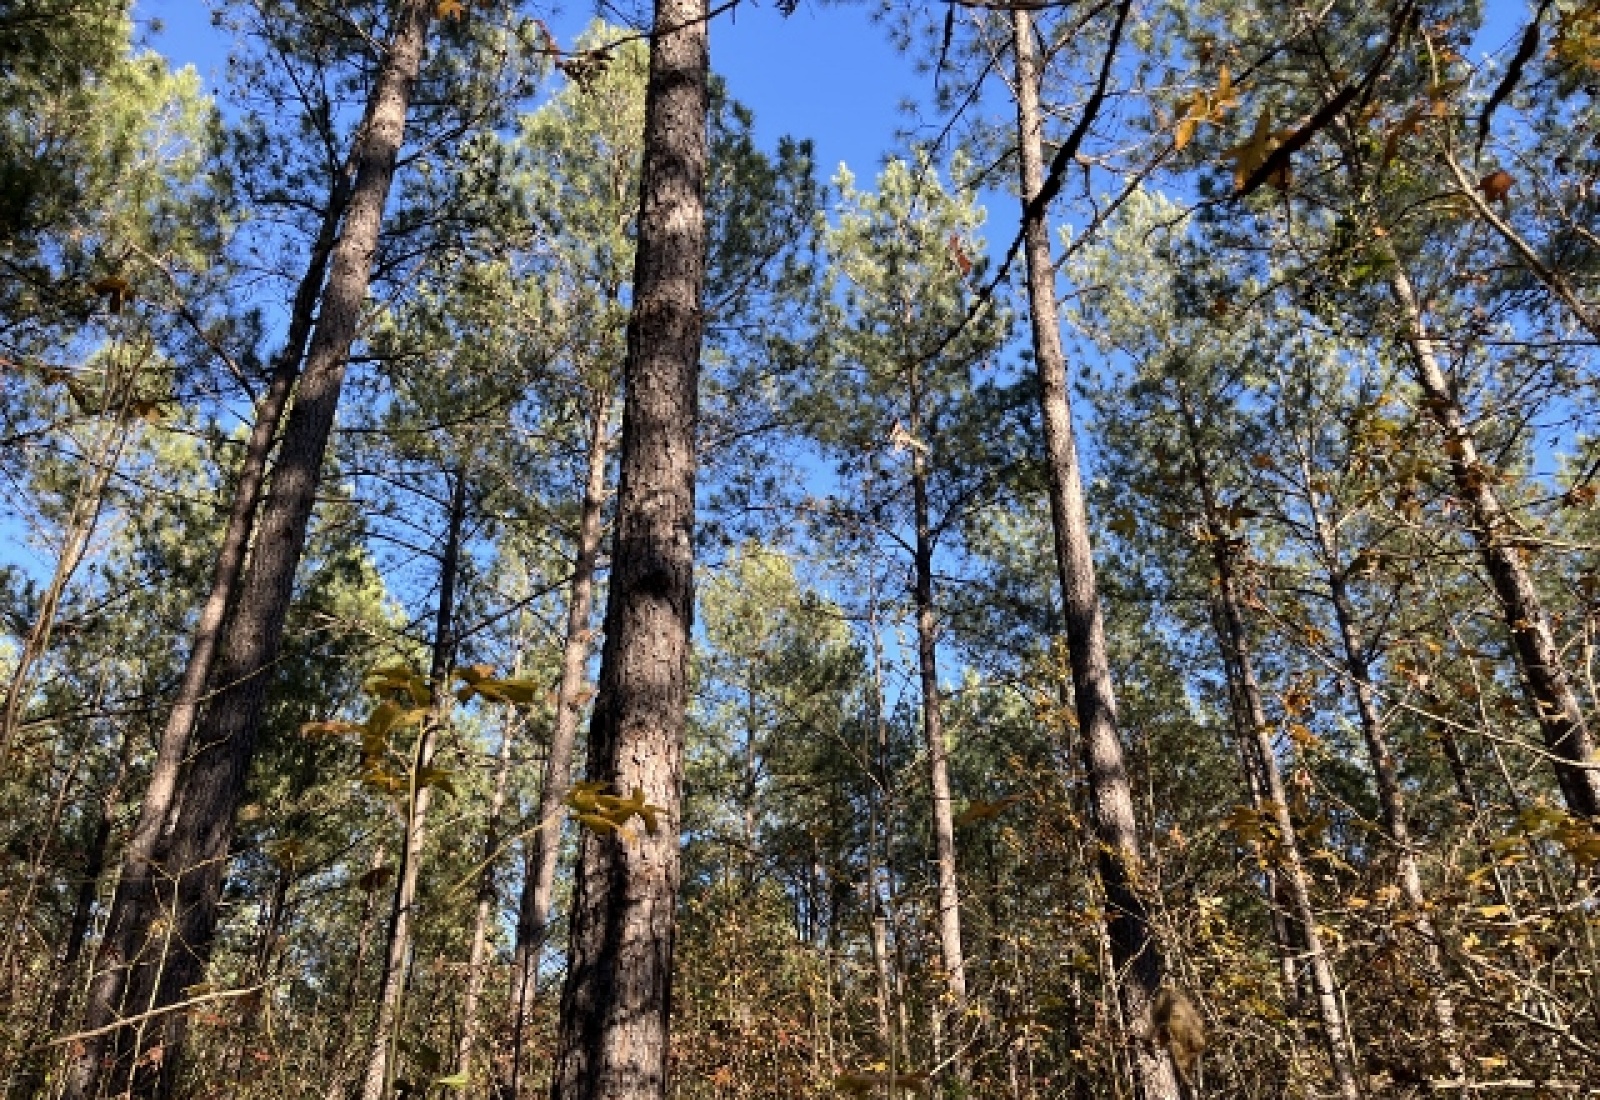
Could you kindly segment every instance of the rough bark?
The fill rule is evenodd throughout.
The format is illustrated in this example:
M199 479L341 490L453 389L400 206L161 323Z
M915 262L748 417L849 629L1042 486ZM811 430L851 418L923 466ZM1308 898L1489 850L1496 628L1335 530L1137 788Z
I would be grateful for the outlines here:
M563 992L552 1100L661 1100L666 1094L671 971L678 880L681 765L692 616L696 406L706 252L704 193L707 157L708 17L706 0L657 0L649 70L636 258L624 377L625 396L615 534L600 681L589 737L588 776L625 796L637 789L663 812L652 836L633 821L631 840L584 831L575 881L568 973Z
M433 787L422 780L426 771L431 767L449 704L452 660L455 648L454 607L462 533L467 507L467 477L458 469L453 476L448 526L440 563L439 588L429 673L429 708L417 738L408 779L405 825L377 999L377 1011L361 1100L382 1100L388 1093L394 1070L393 1048L416 915L418 881Z
M593 586L601 540L607 469L610 454L611 392L608 386L595 396L588 447L586 480L569 589L561 671L557 689L554 721L541 786L531 852L521 896L512 974L512 1096L520 1078L523 1041L530 1023L529 1014L536 999L539 962L547 939L565 805L564 800L570 788L572 758L587 685L586 669L590 653Z
M1089 784L1090 812L1099 852L1097 868L1105 898L1108 931L1124 1017L1129 1023L1130 1056L1139 1093L1147 1100L1178 1100L1181 1094L1170 1056L1149 1038L1150 1006L1163 980L1163 962L1152 932L1142 891L1137 823L1120 734L1102 619L1055 302L1055 282L1047 218L1033 201L1043 187L1042 120L1038 100L1039 77L1029 14L1018 9L1012 12L1025 253L1033 345L1037 365L1054 539L1073 686L1073 700Z
M305 272L297 289L285 344L278 356L246 445L207 597L198 618L185 671L161 735L137 817L122 855L121 868L100 953L102 963L133 958L140 948L139 940L155 915L157 870L153 862L158 846L171 821L194 726L214 664L224 622L244 570L269 456L286 404L300 370L333 240L346 197L344 187L336 182ZM95 975L85 1028L94 1029L108 1024L122 999L128 970L113 964Z
M937 669L938 624L933 591L933 563L934 541L930 517L927 460L923 450L911 448L914 525L914 599L916 610L918 663L923 730L928 759L937 880L937 925L950 1022L957 1024L964 1018L967 1002L967 987L961 927L960 905L950 780ZM914 368L910 375L909 430L914 440L922 437L924 419L919 379ZM962 1038L956 1032L950 1036L958 1050ZM954 1062L958 1079L963 1074L959 1058ZM942 1062L945 1056L936 1043L935 1057Z
M1229 665L1239 679L1237 686L1246 727L1242 732L1251 750L1264 798L1263 810L1277 834L1270 843L1280 870L1280 879L1298 924L1326 1050L1337 1093L1346 1100L1357 1100L1361 1091L1352 1060L1350 1035L1331 962L1320 932L1307 869L1303 859L1254 666L1248 629L1243 613L1228 532L1218 517L1220 511L1199 435L1199 426L1186 399L1180 397L1181 410L1189 436L1194 483L1200 496L1211 546Z
M1574 815L1600 819L1600 766L1579 699L1561 657L1552 626L1518 544L1515 520L1508 514L1494 489L1495 473L1480 459L1475 440L1460 402L1443 369L1409 278L1392 250L1388 257L1393 266L1389 285L1401 312L1404 338L1411 355L1426 408L1442 434L1456 491L1468 510L1472 535L1495 593L1516 654L1524 693L1539 725L1565 804Z
M161 867L159 898L141 911L137 925L105 942L100 962L103 978L91 992L89 1027L105 1026L123 1012L146 1011L179 1002L183 988L199 982L209 954L236 809L241 799L284 626L352 344L367 295L383 214L404 134L407 112L434 6L429 0L398 0L386 53L380 66L352 160L356 173L305 365L261 515L253 556L222 642L212 683L215 693L198 728L170 829L151 860ZM84 1043L67 1080L67 1100L85 1100L101 1091L107 1045L117 1046L117 1092L122 1090L136 1061L142 1067L132 1083L140 1095L171 1089L183 1030L181 1014L160 1017L163 1026L142 1029L144 1047L124 1029ZM159 913L172 917L161 934L154 934ZM164 1053L153 1061L145 1053L158 1045ZM125 941L137 945L129 952L118 950Z
M1418 964L1426 984L1437 1031L1426 1046L1439 1051L1454 1078L1464 1079L1467 1067L1461 1052L1461 1038L1455 1022L1455 1008L1447 988L1438 935L1429 912L1415 849L1410 835L1405 800L1395 760L1381 721L1371 678L1371 656L1351 599L1346 572L1340 561L1334 527L1314 497L1308 502L1321 555L1325 563L1330 597L1339 630L1345 667L1352 685L1362 733L1379 798L1385 833L1394 853L1396 882L1409 912L1406 926L1415 932L1419 943ZM1311 485L1308 468L1304 481Z

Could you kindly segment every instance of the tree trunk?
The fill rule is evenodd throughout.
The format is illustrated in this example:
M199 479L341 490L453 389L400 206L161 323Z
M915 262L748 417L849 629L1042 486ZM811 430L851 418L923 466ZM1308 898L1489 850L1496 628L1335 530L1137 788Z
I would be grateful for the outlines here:
M966 1015L967 995L951 793L937 666L938 627L932 585L934 541L930 517L927 460L924 452L915 445L911 446L914 525L914 597L916 609L917 643L923 729L929 764L932 826L934 835L937 879L937 927L948 1002L944 1012L934 1010L935 1037L945 1033L945 1017L950 1022L949 1037L958 1052L961 1044L959 1025ZM909 373L909 430L914 440L921 440L924 423L919 377L914 367ZM966 1079L959 1056L953 1055L956 1078ZM935 1061L944 1062L945 1054L936 1041Z
M456 1068L457 1074L464 1077L470 1074L472 1053L477 1041L477 1027L484 976L484 959L488 945L488 934L497 896L495 868L500 858L500 821L504 806L511 764L511 753L518 718L513 712L508 713L499 751L494 785L487 816L477 900L475 908L467 971L467 985L463 1001L462 1024ZM513 670L513 678L520 675L520 660Z
M1234 666L1233 653L1219 600L1211 602L1211 620L1219 650L1222 655L1229 700L1230 717L1251 809L1260 815L1266 808L1260 768L1256 765L1240 686L1244 678ZM1269 865L1262 870L1262 890L1269 914L1279 966L1280 982L1287 1015L1296 1021L1302 1010L1297 961L1301 952L1282 900L1283 892L1276 870Z
M540 792L532 850L521 895L512 976L512 1020L511 1097L517 1098L524 1039L537 992L538 967L548 933L549 919L576 734L583 706L592 636L591 625L593 586L601 539L607 468L610 451L610 424L613 395L608 386L595 396L587 458L587 475L569 592L561 673L557 689L554 723Z
M1321 936L1306 870L1288 804L1288 797L1275 752L1258 681L1254 671L1249 637L1240 602L1227 530L1218 518L1219 509L1199 435L1199 426L1186 397L1179 398L1190 442L1194 483L1200 495L1217 577L1217 593L1231 665L1238 676L1246 730L1264 794L1264 809L1276 832L1277 857L1281 862L1281 880L1297 920L1336 1089L1345 1100L1357 1100L1361 1093L1351 1057L1351 1043L1333 969Z
M1430 1005L1437 1030L1425 1047L1440 1051L1453 1077L1463 1080L1467 1071L1441 958L1438 934L1429 914L1414 846L1410 836L1404 798L1397 767L1384 732L1373 691L1369 653L1348 590L1346 572L1339 560L1335 530L1316 500L1314 490L1308 489L1308 504L1320 551L1326 566L1330 596L1339 630L1346 669L1352 683L1362 732L1376 784L1386 834L1394 850L1397 885L1410 912L1406 924L1415 931L1420 942L1419 966L1429 990ZM1309 468L1304 468L1304 481L1308 488L1312 483Z
M189 659L157 748L137 818L125 847L108 923L100 951L100 962L112 964L96 975L91 989L87 1029L104 1026L122 999L128 972L118 961L134 958L156 907L154 855L171 820L179 790L179 775L190 751L190 738L210 677L222 628L244 568L261 494L266 465L286 403L299 372L345 196L343 186L335 182L306 271L297 288L286 343L278 357L247 442L209 591L194 630ZM104 1046L106 1038L86 1041Z
M121 916L130 927L105 941L103 978L91 991L88 1028L110 1025L125 1003L137 1012L179 1003L184 988L199 982L209 955L236 808L242 795L303 549L352 343L366 299L385 206L403 139L408 108L434 6L431 0L397 0L392 34L375 83L352 161L358 166L342 228L331 255L328 283L262 515L252 561L223 640L214 679L216 692L200 726L170 832L153 857L162 865L162 898ZM99 1094L108 1039L118 1047L116 1091L122 1091L134 1061L150 1067L147 1048L161 1046L154 1072L141 1072L135 1085L140 1094L170 1090L183 1031L181 1014L163 1018L153 1043L141 1044L123 1029L84 1043L68 1078L66 1100L83 1100ZM160 909L173 917L164 933L152 936ZM127 941L136 945L131 952L118 950Z
M10 772L11 753L30 689L34 666L47 653L62 598L89 549L105 503L106 490L131 433L125 413L126 404L134 392L135 377L121 377L116 369L118 356L113 352L107 359L106 378L97 434L85 458L85 467L78 478L63 531L62 547L50 580L41 594L38 612L15 662L0 712L0 772Z
M679 801L693 602L693 553L697 384L702 331L706 236L704 194L707 155L708 17L706 0L657 0L650 60L632 311L624 376L625 402L615 536L599 688L590 730L588 776L625 796L636 790L662 810L654 836L632 821L633 838L583 833L575 882L568 973L563 993L552 1100L660 1100L666 1096L674 908L679 876Z
M411 952L419 875L432 789L423 776L432 763L450 699L451 669L455 647L454 608L462 531L467 512L467 477L463 468L454 472L446 539L441 557L439 590L429 674L429 711L418 734L408 779L405 825L377 1001L377 1012L361 1100L384 1100L392 1080L399 1005L406 985L406 964Z
M1495 473L1480 460L1472 433L1454 389L1443 371L1410 280L1391 248L1388 257L1394 265L1390 283L1405 324L1404 338L1412 355L1425 406L1442 433L1453 479L1471 518L1471 530L1513 642L1525 695L1541 730L1566 805L1573 814L1592 819L1600 818L1600 776L1593 739L1585 724L1582 707L1562 661L1548 614L1544 609L1515 536L1516 522L1504 509L1494 489Z
M1029 14L1021 9L1012 12L1026 263L1033 345L1038 368L1052 519L1075 706L1090 791L1091 815L1099 850L1098 863L1120 1000L1127 1021L1136 1086L1146 1100L1179 1100L1179 1084L1169 1055L1150 1039L1150 1006L1163 980L1163 961L1152 934L1141 888L1138 831L1120 737L1072 421L1055 302L1055 278L1045 211L1031 208L1043 184L1042 121L1038 100L1039 79Z
M878 1031L884 1058L893 1073L896 1069L899 1046L893 1024L895 1001L888 946L888 917L880 901L878 849L881 843L883 855L883 874L892 881L892 824L887 809L888 730L882 644L878 615L876 576L869 576L867 620L872 657L873 721L869 730L864 731L864 758L868 763L870 779L866 852L866 888L867 916L871 923L871 947L877 987L876 1007Z

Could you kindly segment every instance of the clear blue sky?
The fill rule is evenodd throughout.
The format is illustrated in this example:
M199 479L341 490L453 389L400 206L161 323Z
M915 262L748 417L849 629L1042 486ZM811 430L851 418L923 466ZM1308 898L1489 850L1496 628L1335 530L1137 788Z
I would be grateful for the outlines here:
M892 147L895 129L906 121L897 108L905 98L924 98L931 78L914 74L910 61L892 49L885 29L869 20L870 4L820 5L814 0L802 0L792 17L782 17L771 0L746 0L716 19L712 32L712 65L726 79L735 97L754 110L762 142L772 145L781 133L815 140L820 177L831 178L840 161L846 161L864 179L875 176L878 164ZM209 8L202 0L136 0L135 16L144 30L157 20L163 29L145 40L177 66L192 63L225 103L227 92L223 78L228 42L211 27ZM579 0L554 7L527 5L528 11L553 12L548 22L561 44L569 44L597 12L594 0Z

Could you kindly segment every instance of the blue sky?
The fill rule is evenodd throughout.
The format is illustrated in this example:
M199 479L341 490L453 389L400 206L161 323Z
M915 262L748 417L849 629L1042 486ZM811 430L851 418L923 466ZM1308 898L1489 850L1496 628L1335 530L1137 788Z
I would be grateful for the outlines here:
M814 0L802 0L792 17L783 17L770 0L745 0L737 8L716 18L712 32L712 65L727 80L735 97L754 110L760 135L770 144L782 133L815 140L819 175L830 179L840 161L847 161L860 177L871 178L893 144L895 129L906 121L897 108L904 99L924 97L931 78L914 73L911 62L891 46L886 29L869 19L872 4L820 5ZM153 19L162 29L145 40L176 65L194 63L210 89L226 100L224 77L227 39L212 29L208 5L201 0L137 0L134 17L147 32ZM581 0L551 8L528 8L551 13L548 23L562 45L568 45L597 12L593 0Z

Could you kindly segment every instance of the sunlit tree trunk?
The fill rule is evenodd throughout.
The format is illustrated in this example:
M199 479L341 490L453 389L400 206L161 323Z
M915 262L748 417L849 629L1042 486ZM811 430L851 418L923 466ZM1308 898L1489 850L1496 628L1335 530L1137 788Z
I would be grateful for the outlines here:
M660 1100L666 1095L672 957L679 868L679 804L693 602L696 411L706 253L705 203L709 55L706 0L657 0L650 58L633 298L624 375L625 399L613 555L598 694L590 729L588 776L625 796L636 790L662 810L653 835L634 820L630 839L584 830L575 878L568 974L563 992L552 1100Z
M1506 511L1494 489L1495 471L1480 460L1474 436L1457 395L1443 368L1409 277L1391 248L1391 290L1401 312L1404 339L1410 351L1425 406L1441 432L1453 480L1470 517L1470 533L1477 546L1514 646L1525 696L1537 720L1566 805L1573 814L1600 819L1600 776L1594 742L1585 722L1582 706L1563 662L1550 621L1516 541L1516 522Z
M614 398L609 386L594 395L588 446L586 479L569 590L561 670L556 693L555 716L541 786L531 852L521 894L511 984L511 1095L517 1096L525 1037L537 991L538 967L547 938L567 792L570 787L572 758L587 685L587 666L591 649L593 587L601 541L607 470L611 448L611 410Z
M1260 769L1256 764L1253 740L1249 735L1244 701L1240 687L1243 678L1233 661L1233 653L1219 600L1211 602L1211 620L1223 662L1235 740L1251 809L1258 814L1265 811L1265 796ZM1269 915L1280 974L1280 983L1287 1013L1294 1020L1301 1012L1300 981L1297 962L1301 952L1283 902L1283 892L1276 869L1269 866L1262 871L1262 889Z
M1148 1036L1149 1008L1163 980L1162 956L1152 934L1141 882L1138 830L1120 735L1097 586L1057 317L1055 279L1046 212L1032 202L1043 186L1043 125L1038 98L1040 80L1029 14L1020 8L1012 13L1016 77L1017 119L1028 292L1033 347L1037 364L1056 558L1073 684L1073 697L1090 791L1090 814L1099 850L1097 863L1122 1009L1132 1034L1127 1035L1137 1088L1145 1100L1179 1100L1179 1084L1168 1054Z
M234 599L245 564L260 501L267 463L287 401L298 377L345 195L345 187L336 181L310 259L295 296L286 343L277 358L269 384L256 409L256 418L246 445L208 594L198 617L185 670L158 744L135 823L122 853L121 866L99 962L132 959L140 949L139 939L154 918L156 901L154 856L166 830L170 827L179 789L179 778L190 749L190 738L210 677L226 614ZM122 998L128 970L112 964L96 974L91 990L87 1028L103 1027ZM106 1040L93 1038L88 1045L103 1044Z
M500 860L501 824L512 760L512 748L518 717L508 713L497 758L494 784L487 815L467 967L467 984L462 1006L462 1026L455 1070L460 1077L470 1075L472 1055L476 1045L490 924L496 914L497 889L495 869ZM513 667L512 677L520 676L520 667Z
M105 939L87 1019L90 1030L111 1024L119 1012L153 1010L181 1002L184 990L200 981L210 951L235 814L254 752L271 671L278 653L352 344L365 303L382 224L434 4L428 0L397 0L391 32L359 133L355 176L341 230L330 256L328 280L256 536L252 559L218 653L213 697L197 729L170 828L151 858L162 866L161 898L141 908L136 924ZM178 1012L132 1035L124 1028L81 1044L66 1085L67 1100L85 1100L101 1092L108 1041L118 1049L115 1089L131 1078L138 1094L167 1093L174 1084L184 1020ZM145 1053L155 1045L164 1053L152 1061Z
M933 590L933 563L934 541L929 508L927 454L915 441L911 447L914 527L914 599L916 610L917 650L923 732L928 759L937 880L937 929L948 1004L947 1011L934 1013L935 1038L945 1033L958 1050L961 1043L960 1022L965 1018L967 992L951 790L937 665L938 623ZM920 442L924 426L923 398L915 368L908 379L910 392L908 426L912 439ZM954 1064L957 1078L965 1076L958 1056ZM942 1062L946 1056L936 1043L935 1058Z
M1385 832L1393 849L1397 884L1409 910L1406 925L1415 931L1420 947L1419 966L1427 984L1430 1004L1437 1031L1426 1047L1440 1052L1453 1077L1464 1078L1466 1071L1453 1003L1446 986L1437 930L1429 914L1416 852L1412 841L1398 769L1380 718L1371 676L1371 654L1363 635L1348 588L1347 574L1340 562L1335 529L1315 498L1315 490L1309 490L1308 503L1319 550L1325 564L1327 582L1341 641L1345 666L1352 684L1359 719L1375 781ZM1303 484L1313 485L1309 468L1303 468Z

